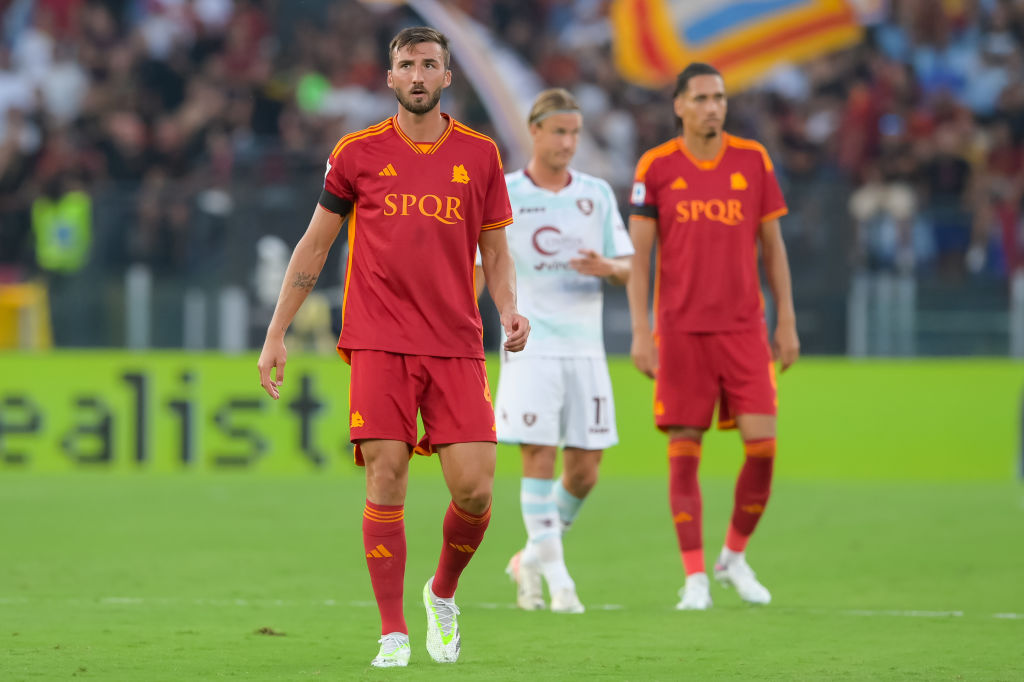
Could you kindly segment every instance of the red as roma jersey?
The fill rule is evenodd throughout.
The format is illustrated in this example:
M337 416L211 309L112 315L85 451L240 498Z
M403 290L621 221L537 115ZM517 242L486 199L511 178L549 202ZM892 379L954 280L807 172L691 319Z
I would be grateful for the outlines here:
M330 156L320 203L325 209L343 213L351 206L342 329L337 349L347 361L350 350L367 349L430 356L483 358L482 326L474 290L474 259L481 230L502 228L513 221L499 153L493 141L445 115L449 127L434 144L418 144L403 133L395 117L340 139Z
M758 143L723 133L723 144L716 159L700 162L688 151L681 136L648 151L638 161L631 198L631 214L658 220L658 260L655 288L656 329L660 332L722 332L752 329L764 324L757 260L757 235L761 223L785 215L787 209L766 150Z

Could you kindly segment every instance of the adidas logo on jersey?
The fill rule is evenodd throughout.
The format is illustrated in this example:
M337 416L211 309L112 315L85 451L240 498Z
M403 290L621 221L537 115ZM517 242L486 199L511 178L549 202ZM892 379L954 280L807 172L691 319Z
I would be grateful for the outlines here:
M380 176L397 177L397 173L393 165L389 163L388 165L377 174Z
M680 176L675 179L670 186L670 189L674 190L678 190L687 189L688 186L684 179Z

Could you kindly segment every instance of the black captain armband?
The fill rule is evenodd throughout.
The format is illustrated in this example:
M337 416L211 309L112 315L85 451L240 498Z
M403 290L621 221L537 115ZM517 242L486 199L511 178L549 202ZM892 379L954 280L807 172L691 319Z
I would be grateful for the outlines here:
M347 215L351 210L354 205L352 201L338 197L324 188L321 193L318 202L323 208L333 213L343 216Z
M652 205L646 205L642 206L630 206L630 216L644 217L653 219L657 219L658 215L657 207Z

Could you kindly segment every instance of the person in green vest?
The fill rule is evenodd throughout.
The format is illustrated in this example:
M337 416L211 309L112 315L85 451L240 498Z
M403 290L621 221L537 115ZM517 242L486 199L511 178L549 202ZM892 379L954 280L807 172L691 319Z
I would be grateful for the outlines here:
M44 194L34 200L31 211L32 232L35 238L36 261L40 269L48 273L72 274L80 270L88 260L92 239L92 200L84 190L76 188L64 192L55 197Z
M89 336L94 325L88 293L92 287L84 286L80 274L89 261L92 244L93 211L91 197L79 183L66 176L61 179L48 183L43 193L36 197L31 206L31 221L36 263L46 282L54 341L57 346L82 345Z

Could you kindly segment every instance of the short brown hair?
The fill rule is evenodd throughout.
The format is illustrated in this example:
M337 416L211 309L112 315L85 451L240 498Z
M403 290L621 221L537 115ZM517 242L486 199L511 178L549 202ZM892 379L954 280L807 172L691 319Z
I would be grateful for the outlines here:
M580 112L579 104L571 93L563 88L552 88L541 92L536 98L533 104L528 117L528 124L538 123L552 113L574 112Z
M388 60L389 68L393 61L395 52L410 45L414 45L429 42L438 44L442 48L444 60L444 69L450 69L450 53L446 36L440 32L432 28L424 26L406 28L399 32L389 43Z

